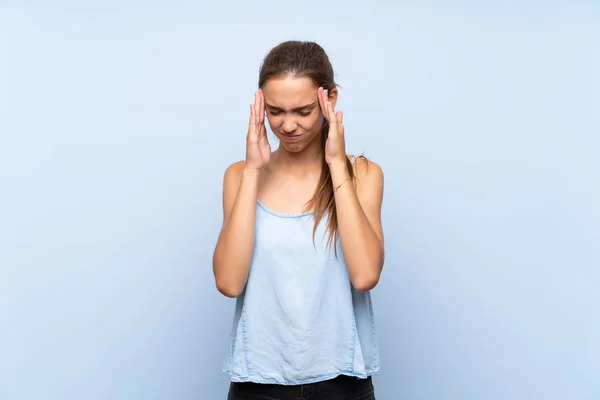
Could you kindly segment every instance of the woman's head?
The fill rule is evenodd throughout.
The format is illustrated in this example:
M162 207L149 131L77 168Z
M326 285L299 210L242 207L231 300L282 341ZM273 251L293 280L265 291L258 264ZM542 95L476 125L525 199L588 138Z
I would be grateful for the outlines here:
M323 48L316 43L312 42L292 41L286 41L276 46L268 53L263 62L259 75L259 87L263 87L267 80L276 77L281 77L290 74L296 76L306 76L312 79L315 85L330 89L334 88L335 86L333 69L328 57Z
M329 125L320 108L317 95L319 86L328 90L330 102L335 106L338 94L332 66L327 55L321 46L313 42L288 41L280 44L272 49L265 58L259 74L259 87L263 90L269 124L273 132L280 140L281 145L288 151L299 152L306 148L315 138L319 137L321 149L323 153L320 179L313 197L307 204L307 210L314 210L315 222L313 232L313 237L322 218L327 215L328 246L337 241L337 217L332 180L329 168L325 161L324 152ZM354 179L352 164L347 160L348 169L351 179Z
M330 100L335 104L337 97L337 92L332 66L327 55L321 46L313 42L288 41L278 45L269 52L265 58L259 74L259 87L263 90L266 106L267 116L271 129L285 149L292 152L301 151L319 135L325 127L326 123L319 107L317 92L319 87L329 90Z

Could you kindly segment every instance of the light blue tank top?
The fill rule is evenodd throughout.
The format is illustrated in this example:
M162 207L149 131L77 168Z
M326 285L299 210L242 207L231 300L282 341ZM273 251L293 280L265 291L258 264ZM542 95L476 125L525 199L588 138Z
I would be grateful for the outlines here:
M341 374L363 378L379 372L379 355L370 293L356 291L351 284L339 242L337 244L337 256L326 246L326 219L322 220L317 229L314 242L312 236L314 221L312 213L294 214L281 214L270 210L258 201L257 206L254 254L245 291L236 300L229 351L222 371L229 374L233 382L273 383L287 385L308 384L333 378Z

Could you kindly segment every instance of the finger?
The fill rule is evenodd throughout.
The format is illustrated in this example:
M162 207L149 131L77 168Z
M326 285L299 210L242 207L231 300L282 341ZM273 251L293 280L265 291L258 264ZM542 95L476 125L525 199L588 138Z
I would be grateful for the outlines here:
M254 102L255 114L256 112L255 118L258 118L259 116L258 112L260 111L259 107L260 103L260 94L257 90L254 95Z
M257 108L257 116L256 114L257 122L257 133L259 137L266 137L266 130L264 122L265 118L265 108L264 95L261 88L258 92L258 98L259 102Z
M254 126L254 115L253 106L254 105L250 104L250 113L249 124L249 128Z
M262 90L263 89L259 89L259 101L260 99L259 106L259 113L258 115L259 119L258 123L262 123L264 122L265 114L265 105L264 94Z
M320 109L323 113L324 107L323 109L322 92L322 87L319 87L317 93L317 97Z
M329 101L328 104L328 108L330 123L337 123L337 118L333 108L333 106Z
M262 122L261 119L261 95L260 90L256 92L255 93L254 114L255 126L257 136L260 136L260 126Z
M264 98L264 94L261 89L261 96L262 100L261 105L262 103L261 112L261 125L263 133L266 139L267 134L266 129L266 103Z
M268 144L268 137L266 133L266 129L262 128L261 131L259 139L262 142L260 143Z
M259 89L255 94L255 120L257 124L261 124L261 116L262 104L261 93Z
M344 133L343 118L343 113L342 111L338 111L336 114L337 121L338 127L338 133L341 135L345 134Z
M331 122L329 107L330 103L328 99L327 90L323 88L322 87L321 95L320 100L321 98L322 106L322 111L326 119L330 122Z
M251 103L250 108L250 118L248 132L248 136L251 137L255 137L256 135L256 128L255 107Z
M322 112L326 119L327 119L327 111L326 106L323 95L324 89L321 87L318 92L318 97L320 108Z

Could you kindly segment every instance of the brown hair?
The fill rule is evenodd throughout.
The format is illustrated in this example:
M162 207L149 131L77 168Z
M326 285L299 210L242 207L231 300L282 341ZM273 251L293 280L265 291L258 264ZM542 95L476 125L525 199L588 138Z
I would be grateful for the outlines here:
M258 85L261 89L270 78L276 78L285 76L289 74L298 77L309 77L317 87L323 87L328 92L337 86L334 80L334 72L328 57L323 48L316 43L303 41L286 41L273 48L266 56L260 69ZM324 153L329 127L329 122L325 118L321 131L321 147L323 154L320 179L313 197L307 204L307 210L313 210L315 219L313 230L313 240L319 223L324 216L328 214L327 227L327 245L330 246L337 242L338 234L337 230L338 226L332 179L329 168L325 160ZM347 165L351 180L355 178L351 161L347 158ZM337 250L334 244L334 250L337 256Z

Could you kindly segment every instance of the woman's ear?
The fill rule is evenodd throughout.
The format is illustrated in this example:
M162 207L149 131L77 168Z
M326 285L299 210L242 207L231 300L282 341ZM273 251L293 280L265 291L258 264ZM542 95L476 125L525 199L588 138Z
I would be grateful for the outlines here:
M337 101L339 92L338 94L338 90L335 87L328 90L328 98L334 108L335 108Z

